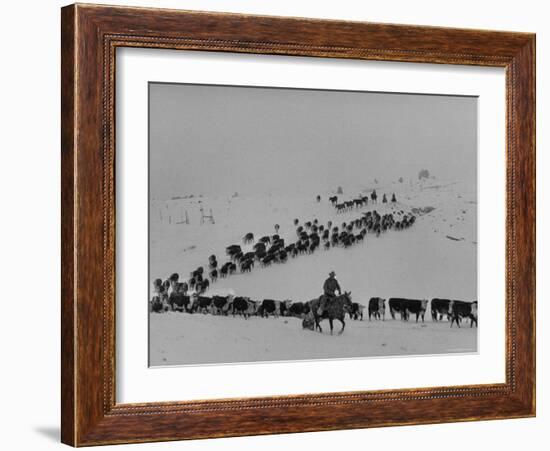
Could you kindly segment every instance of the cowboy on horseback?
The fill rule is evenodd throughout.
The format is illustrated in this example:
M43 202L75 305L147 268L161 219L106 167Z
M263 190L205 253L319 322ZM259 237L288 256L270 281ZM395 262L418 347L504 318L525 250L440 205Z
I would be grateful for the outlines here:
M332 270L329 274L329 278L325 280L323 287L324 294L320 298L319 306L317 312L318 316L322 316L324 312L326 305L330 300L335 298L337 294L341 294L341 289L339 284L335 277L336 273Z

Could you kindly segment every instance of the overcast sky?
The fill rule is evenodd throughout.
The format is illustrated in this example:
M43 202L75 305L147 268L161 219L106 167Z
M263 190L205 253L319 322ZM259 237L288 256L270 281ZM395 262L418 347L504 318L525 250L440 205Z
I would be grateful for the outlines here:
M369 186L375 177L382 182L415 177L420 169L426 168L439 179L477 180L477 99L470 97L442 96L314 90L150 83L150 191L152 198L167 198L178 195L197 194L212 195L291 192L302 193L325 192L339 186Z

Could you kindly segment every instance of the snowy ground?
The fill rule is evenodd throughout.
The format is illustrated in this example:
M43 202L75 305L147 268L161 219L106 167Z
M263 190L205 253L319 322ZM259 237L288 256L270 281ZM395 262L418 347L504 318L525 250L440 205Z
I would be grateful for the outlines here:
M365 242L347 249L337 248L291 259L286 264L275 264L267 268L256 267L252 272L218 280L210 292L229 292L259 300L266 298L283 300L306 301L318 296L328 272L334 270L343 289L352 292L353 301L367 304L371 296L429 299L439 297L472 301L477 298L476 198L474 188L461 183L431 180L420 183L416 181L376 186L379 195L395 192L399 201L397 205L371 205L354 212L338 214L326 199L329 193L322 193L322 203L315 202L315 193L305 196L296 195L196 197L152 202L150 213L150 279L163 278L176 271L183 277L198 266L206 266L209 254L216 254L220 265L226 261L224 249L227 245L240 243L244 233L253 232L256 237L275 233L274 224L280 224L279 234L289 243L295 240L294 217L303 222L317 218L321 224L331 219L336 226L360 216L361 212L375 208L381 213L393 210L434 207L430 213L418 216L416 224L405 231L390 231L377 238L369 233ZM347 357L422 354L476 351L477 333L475 328L450 329L448 323L434 324L427 317L424 325L397 321L375 322L348 321L343 336L326 336L302 330L300 321L294 318L244 319L170 313L150 316L150 361L151 365ZM200 223L200 206L208 213L212 209L216 224ZM360 191L359 186L348 195L340 198L351 198ZM189 224L181 223L187 210Z
M323 334L302 329L300 319L291 317L270 318L252 317L248 319L197 314L170 312L165 314L152 314L150 318L151 335L150 356L150 366L159 366L171 364L199 364L229 362L247 362L364 357L472 352L476 350L477 329L465 325L461 328L449 328L449 322L433 323L429 320L425 323L405 322L398 320L374 321L355 321L346 319L346 329L342 335L338 335L341 325L337 320L334 325L334 335L330 335L328 321L322 321Z

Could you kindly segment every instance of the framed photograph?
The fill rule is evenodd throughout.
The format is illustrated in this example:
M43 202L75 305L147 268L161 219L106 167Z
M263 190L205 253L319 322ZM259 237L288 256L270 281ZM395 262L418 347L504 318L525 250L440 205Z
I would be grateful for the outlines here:
M527 417L535 415L535 38L534 34L77 4L62 8L62 442L78 446Z

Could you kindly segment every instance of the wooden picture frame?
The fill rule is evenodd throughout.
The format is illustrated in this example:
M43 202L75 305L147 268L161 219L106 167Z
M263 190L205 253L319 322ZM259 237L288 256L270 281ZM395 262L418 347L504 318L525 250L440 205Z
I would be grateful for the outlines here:
M62 365L62 442L75 446L220 437L526 417L535 416L535 38L534 34L306 19L75 4L62 8L62 343L61 347ZM497 384L339 393L322 393L275 397L127 404L115 402L115 175L114 108L116 48L137 47L374 60L503 67L506 72L506 383Z

